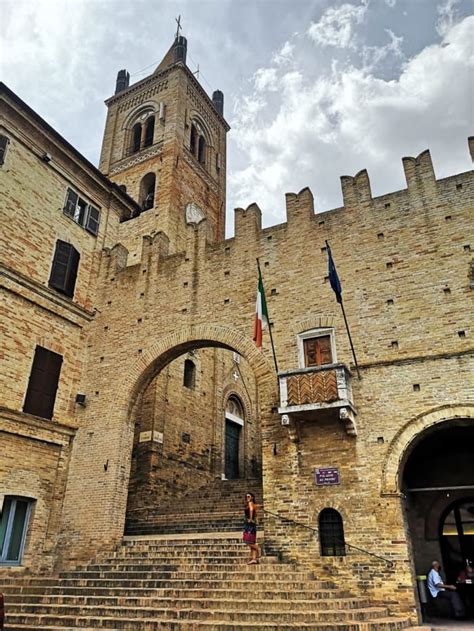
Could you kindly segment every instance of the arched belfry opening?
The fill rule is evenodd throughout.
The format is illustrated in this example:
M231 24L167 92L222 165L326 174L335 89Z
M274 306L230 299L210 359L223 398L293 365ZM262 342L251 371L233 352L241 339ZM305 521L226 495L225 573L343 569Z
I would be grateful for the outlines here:
M474 562L474 423L472 419L457 419L437 424L422 432L413 441L404 459L400 472L400 485L405 510L406 522L416 575L426 575L433 560L437 560L443 565L446 581L454 583L466 562Z
M257 379L251 366L245 358L230 349L215 347L194 347L190 344L183 349L181 354L168 362L143 386L133 407L134 431L125 530L127 534L176 532L186 532L186 511L200 515L204 509L202 493L211 498L211 512L217 510L228 515L229 523L221 524L225 529L236 519L240 526L242 497L249 486L261 497L261 479L262 465L259 399ZM176 506L186 506L174 520L170 516ZM201 526L204 530L211 526L204 521Z
M145 175L142 179L140 183L140 193L139 202L141 207L143 211L148 210L154 207L155 203L156 175L150 172Z

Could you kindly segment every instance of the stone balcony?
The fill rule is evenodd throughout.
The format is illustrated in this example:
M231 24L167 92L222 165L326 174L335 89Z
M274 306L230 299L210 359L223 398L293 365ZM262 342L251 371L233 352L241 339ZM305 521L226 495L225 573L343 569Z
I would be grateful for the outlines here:
M352 375L347 366L338 363L315 367L295 369L279 373L280 397L279 413L289 418L282 417L282 424L292 425L292 421L300 420L309 421L317 421L324 418L336 418L343 422L347 433L353 436L357 435L355 420L357 412L353 402L351 383Z

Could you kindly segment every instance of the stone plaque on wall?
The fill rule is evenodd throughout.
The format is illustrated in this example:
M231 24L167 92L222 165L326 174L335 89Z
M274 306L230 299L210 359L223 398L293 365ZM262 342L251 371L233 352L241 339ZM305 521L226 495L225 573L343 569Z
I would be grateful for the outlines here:
M144 432L140 432L139 437L139 441L140 443L147 442L151 442L151 441L159 443L163 443L163 433L161 432L153 431L155 432L150 431L146 431Z

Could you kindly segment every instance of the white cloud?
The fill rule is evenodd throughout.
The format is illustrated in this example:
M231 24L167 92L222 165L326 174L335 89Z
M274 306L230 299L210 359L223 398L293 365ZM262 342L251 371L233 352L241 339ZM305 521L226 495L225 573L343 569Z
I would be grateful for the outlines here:
M374 194L382 194L405 186L402 175L401 156L414 155L427 148L431 148L438 177L469 169L466 139L472 121L470 87L470 77L474 69L471 37L474 17L468 17L451 29L440 44L428 46L404 64L397 79L387 80L376 76L371 66L363 63L359 67L334 63L327 74L310 76L306 73L277 69L272 76L272 89L278 88L281 100L276 111L272 111L263 91L257 95L260 106L249 113L245 101L232 124L246 166L230 174L231 202L240 207L256 200L264 211L267 224L284 220L282 207L284 191L297 191L310 184L320 211L340 205L339 174L353 174L363 168L369 169ZM401 55L400 39L389 32L391 39L383 54Z
M338 7L331 7L323 14L318 22L311 24L308 33L315 43L321 46L331 46L341 48L354 48L354 27L362 23L366 14L369 2L365 1L361 5L344 4Z
M277 65L283 65L288 63L291 61L295 47L296 46L289 41L287 41L277 53L273 57L272 61Z
M364 67L368 70L373 70L386 58L391 55L400 59L404 56L402 51L403 37L396 36L390 29L385 29L385 31L391 40L384 46L363 46L361 53Z
M390 8L394 8L396 4L397 0L385 0L385 2Z
M444 37L454 24L456 19L455 12L455 7L459 4L459 0L445 0L441 4L437 6L438 20L436 26L437 31L440 36Z
M277 72L275 68L262 68L258 69L254 75L254 81L255 87L257 91L266 91L264 90L275 91L277 88Z

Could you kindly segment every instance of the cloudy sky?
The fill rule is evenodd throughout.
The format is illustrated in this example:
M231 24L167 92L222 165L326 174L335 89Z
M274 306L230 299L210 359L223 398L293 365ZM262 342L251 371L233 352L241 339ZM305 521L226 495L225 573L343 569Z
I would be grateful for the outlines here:
M284 193L311 186L317 210L328 210L342 204L339 175L352 175L367 167L374 196L405 187L400 157L430 149L438 178L471 169L466 137L473 134L474 34L473 2L465 0L178 0L0 0L0 78L94 164L97 164L106 111L102 101L113 93L117 69L128 68L134 82L151 73L172 43L176 27L175 16L181 14L184 35L188 38L188 64L193 72L199 66L199 79L208 93L221 88L225 94L225 115L232 128L228 146L228 233L233 232L233 208L257 201L264 214L264 226L284 221Z

